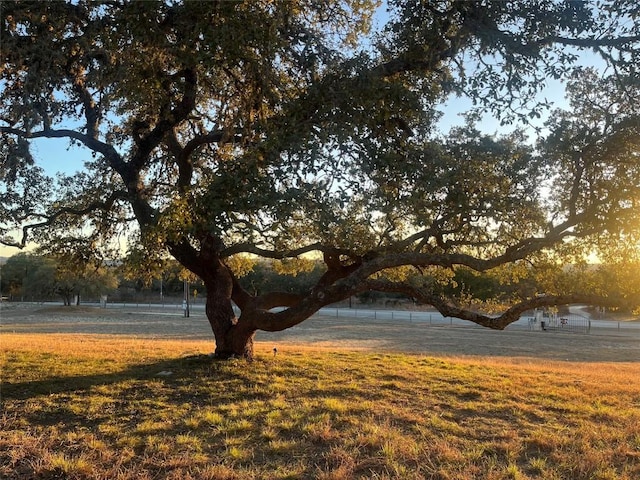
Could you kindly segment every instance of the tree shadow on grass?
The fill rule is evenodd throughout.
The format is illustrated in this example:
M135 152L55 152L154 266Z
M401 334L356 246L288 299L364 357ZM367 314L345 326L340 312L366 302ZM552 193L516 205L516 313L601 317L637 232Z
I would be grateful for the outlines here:
M155 379L178 386L184 383L187 378L204 375L208 376L221 375L226 371L228 376L231 377L230 371L222 369L221 362L208 355L195 355L191 356L149 363L133 365L123 370L103 374L99 373L86 375L54 376L48 377L41 380L18 382L3 381L0 387L0 397L2 401L15 400L26 400L38 397L60 394L68 394L85 390L89 390L93 387L109 385L134 380L134 381Z
M205 354L132 365L119 371L81 375L51 375L36 381L5 383L2 387L2 412L0 416L0 431L19 439L16 451L32 442L42 451L61 452L69 458L88 458L100 463L100 455L115 455L122 449L128 449L136 455L128 460L125 468L151 472L148 477L165 478L167 463L188 473L193 468L205 468L207 462L219 463L228 456L228 442L230 438L239 445L238 452L257 450L265 459L271 452L268 441L259 435L265 429L266 413L270 407L268 389L259 389L251 373L256 368L258 373L270 368L270 362L260 361L249 364L243 360L219 361ZM256 401L257 408L238 416L233 415L242 401ZM35 475L30 469L28 475L20 478L55 478ZM245 445L247 436L252 436L256 443ZM302 454L307 446L306 442L295 454ZM301 427L297 431L296 438L303 438ZM0 477L3 458L0 453ZM4 443L0 434L0 451ZM310 477L311 471L305 473L305 479ZM263 468L269 468L266 459ZM241 475L236 478L252 478ZM99 465L108 470L109 466Z

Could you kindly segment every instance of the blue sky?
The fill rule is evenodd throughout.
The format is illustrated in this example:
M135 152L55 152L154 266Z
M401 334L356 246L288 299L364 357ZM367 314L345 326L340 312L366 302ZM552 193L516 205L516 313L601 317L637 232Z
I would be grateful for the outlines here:
M44 168L48 175L54 175L58 172L67 174L71 174L82 168L84 159L92 158L89 150L76 147L69 147L69 140L65 139L43 139L35 139L31 145L31 153L37 161L40 166Z

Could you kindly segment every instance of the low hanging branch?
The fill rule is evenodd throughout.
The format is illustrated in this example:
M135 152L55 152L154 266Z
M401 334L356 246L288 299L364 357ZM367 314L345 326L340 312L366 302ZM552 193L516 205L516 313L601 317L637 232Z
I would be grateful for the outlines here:
M616 307L621 305L621 299L613 299L597 295L583 294L553 295L541 295L518 302L499 315L495 316L486 315L454 305L441 297L424 288L418 288L409 285L379 280L369 280L365 283L370 290L385 292L401 293L413 298L422 303L433 306L445 317L453 317L470 321L479 325L493 329L502 330L520 318L523 313L538 308L563 305L576 304L598 305L605 307Z

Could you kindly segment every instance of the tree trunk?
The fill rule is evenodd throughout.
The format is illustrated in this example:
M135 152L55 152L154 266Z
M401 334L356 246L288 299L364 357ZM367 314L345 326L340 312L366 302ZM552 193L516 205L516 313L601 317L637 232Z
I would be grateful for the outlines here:
M186 241L169 244L169 250L180 263L202 279L207 290L206 303L206 314L214 335L216 343L215 356L221 358L241 357L249 359L253 358L253 340L256 330L250 318L246 314L237 319L232 306L232 296L234 292L234 281L233 276L226 265L220 260L218 254L222 246L221 239L209 234L202 239L199 252Z
M223 358L239 357L253 359L253 340L256 329L246 325L247 322L240 322L233 311L231 298L233 286L232 276L225 265L219 263L211 279L205 280L205 285L207 289L206 308L206 314L213 331L216 343L215 357Z

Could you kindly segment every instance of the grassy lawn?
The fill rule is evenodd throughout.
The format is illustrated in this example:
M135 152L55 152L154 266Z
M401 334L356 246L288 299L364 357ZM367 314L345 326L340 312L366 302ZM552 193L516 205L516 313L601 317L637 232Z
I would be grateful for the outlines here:
M243 361L213 362L202 353L212 350L209 342L148 340L103 336L20 334L3 334L0 343L2 354L2 409L0 415L0 478L7 479L385 479L640 479L640 363L564 363L513 359L455 358L322 350L300 347L283 348L275 357L266 346L258 346L258 359L250 364Z

